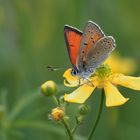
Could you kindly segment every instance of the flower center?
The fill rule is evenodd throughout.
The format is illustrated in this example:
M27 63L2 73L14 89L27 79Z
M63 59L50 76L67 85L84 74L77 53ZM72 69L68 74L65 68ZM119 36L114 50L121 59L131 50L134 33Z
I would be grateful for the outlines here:
M101 79L107 78L111 73L112 72L109 66L110 65L104 64L103 64L98 68L97 69L95 73L95 75L99 77Z
M95 76L99 77L98 78L98 88L102 88L106 81L109 80L109 76L110 76L112 72L109 66L110 65L105 64L103 64L98 68L97 69L94 75Z

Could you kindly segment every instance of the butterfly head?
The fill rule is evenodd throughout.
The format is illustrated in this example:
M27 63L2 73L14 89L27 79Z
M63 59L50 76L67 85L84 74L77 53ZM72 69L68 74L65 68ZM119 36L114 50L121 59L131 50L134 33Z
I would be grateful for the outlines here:
M71 72L72 76L77 76L79 74L79 70L75 68L73 68Z
M76 69L78 68L73 68L71 72L72 77L73 76L76 76L80 79L87 79L88 78L94 73L94 69L92 68L90 68L85 71L81 69L82 70Z

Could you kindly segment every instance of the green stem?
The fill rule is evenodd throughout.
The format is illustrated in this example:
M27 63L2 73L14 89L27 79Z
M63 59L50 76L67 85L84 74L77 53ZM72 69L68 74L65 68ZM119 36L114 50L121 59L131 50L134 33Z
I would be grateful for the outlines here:
M54 133L58 135L59 136L64 137L64 133L62 128L61 130L61 127L58 127L57 125L57 127L51 124L47 123L43 121L38 121L22 120L17 120L19 121L14 121L14 123L12 123L12 128L10 129L31 129L39 131L46 131L48 133ZM85 140L85 138L79 135L76 135L75 138L77 140Z
M73 135L76 131L79 125L80 125L78 121L78 117L76 115L76 119L75 117L76 121L76 123L73 129L72 128L72 133Z
M101 100L98 114L96 121L92 129L91 130L91 131L87 139L87 140L91 140L92 137L95 131L100 119L103 107L104 95L104 90L102 88Z
M59 106L59 102L55 95L52 95L52 98L54 102L57 106Z
M72 133L73 135L76 131L79 125L77 123L74 128L72 129Z
M73 135L71 130L68 124L64 118L63 117L62 122L65 128L66 129L69 136L69 140L73 140ZM55 95L52 96L54 103L58 106L60 106L60 102L59 101Z
M65 119L62 120L62 121L66 129L69 136L69 140L73 140L73 135Z

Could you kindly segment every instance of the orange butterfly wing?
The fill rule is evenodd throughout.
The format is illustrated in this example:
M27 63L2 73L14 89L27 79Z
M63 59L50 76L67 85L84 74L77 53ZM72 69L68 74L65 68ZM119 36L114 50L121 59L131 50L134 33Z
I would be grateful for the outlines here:
M81 41L82 33L81 31L71 26L67 25L65 25L64 30L65 41L66 41L68 51L70 59L71 62L74 67L76 67L76 61L78 54L80 46Z

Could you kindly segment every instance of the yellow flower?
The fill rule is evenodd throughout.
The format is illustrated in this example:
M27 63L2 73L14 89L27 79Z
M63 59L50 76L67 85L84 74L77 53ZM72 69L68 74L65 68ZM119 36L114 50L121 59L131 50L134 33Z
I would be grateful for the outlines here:
M132 74L136 71L137 67L135 61L131 58L127 57L123 58L125 57L122 58L119 54L120 53L115 52L109 57L108 58L105 62L105 64L108 64L111 68L113 72L118 73L128 74Z
M129 100L129 98L125 98L118 90L116 86L119 85L136 90L140 90L140 77L135 77L127 76L123 74L119 73L113 73L109 66L107 64L103 64L100 68L97 69L94 75L89 78L90 82L86 80L80 80L80 87L74 91L70 94L65 94L64 99L68 102L79 103L83 103L86 101L96 88L103 88L105 93L106 99L106 105L107 107L118 106L123 104ZM65 85L70 87L74 87L79 85L79 80L77 76L72 76L71 74L71 70L73 69L67 69L63 76L65 78L64 83Z

